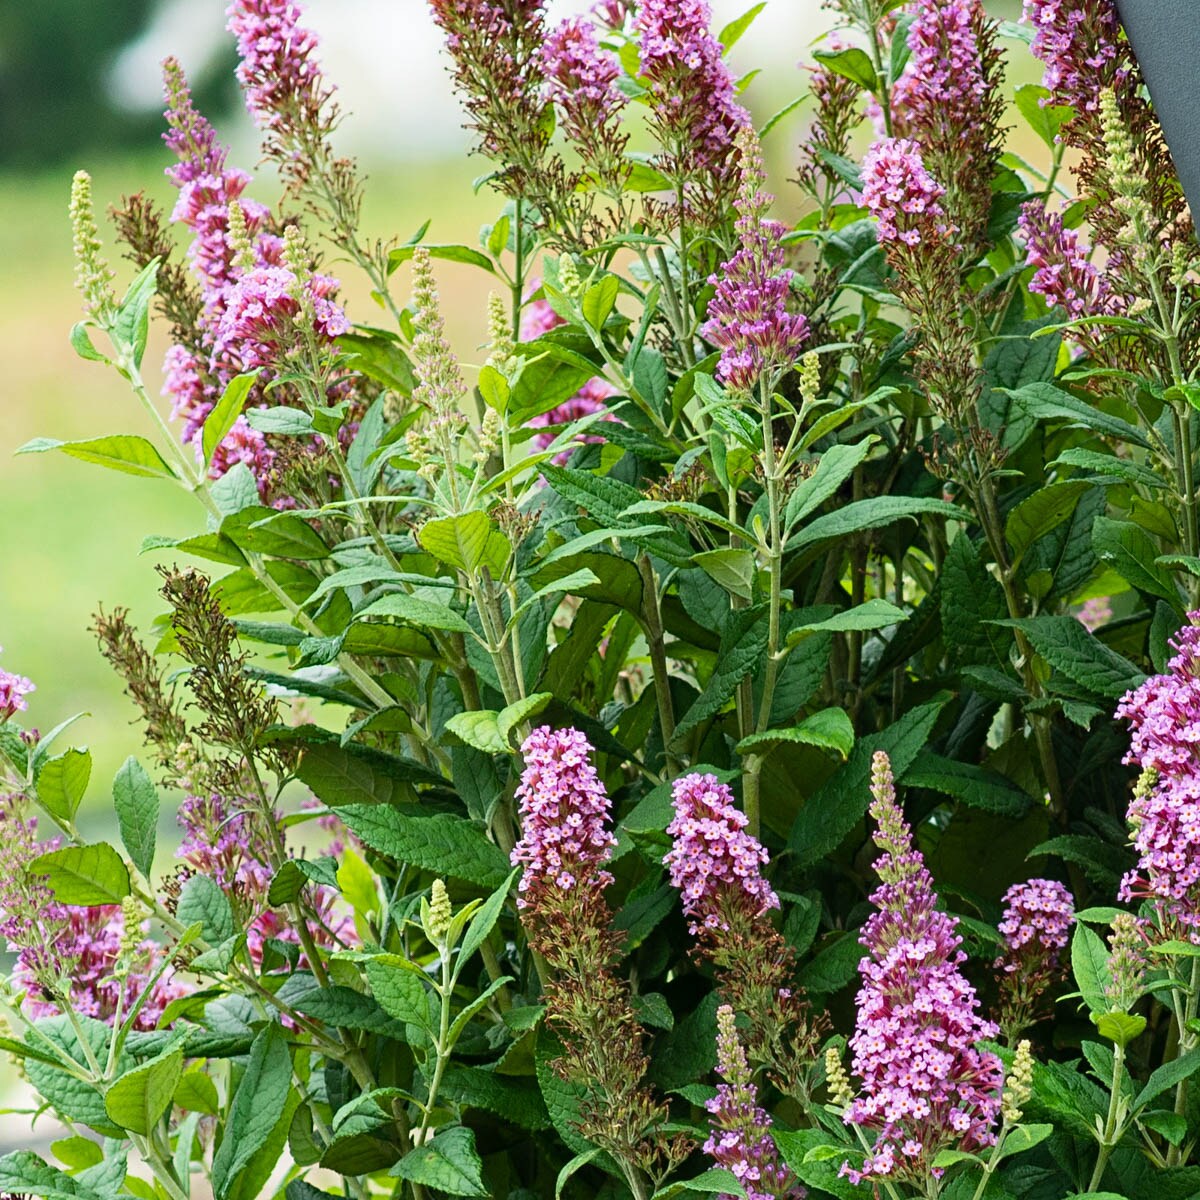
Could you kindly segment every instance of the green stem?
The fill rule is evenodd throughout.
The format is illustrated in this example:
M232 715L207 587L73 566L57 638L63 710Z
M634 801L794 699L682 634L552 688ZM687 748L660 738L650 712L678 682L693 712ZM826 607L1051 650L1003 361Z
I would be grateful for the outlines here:
M662 734L667 773L674 775L679 770L680 762L672 748L676 726L665 645L665 636L659 607L657 578L648 554L642 552L637 559L642 582L642 622L652 663L653 678Z
M1119 1140L1120 1134L1119 1130L1121 1103L1120 1095L1123 1072L1124 1048L1119 1044L1114 1044L1113 1072L1111 1084L1109 1107L1103 1132L1101 1136L1097 1160L1087 1191L1093 1192L1098 1190L1106 1167L1112 1152Z

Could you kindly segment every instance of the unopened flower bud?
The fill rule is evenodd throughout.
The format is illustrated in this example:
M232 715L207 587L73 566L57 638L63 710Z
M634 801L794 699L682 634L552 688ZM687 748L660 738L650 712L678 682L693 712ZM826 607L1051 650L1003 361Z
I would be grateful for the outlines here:
M228 206L228 226L227 233L228 241L233 253L233 264L242 271L252 270L255 265L254 250L242 206L237 200L231 200Z
M488 300L488 338L491 351L487 363L506 375L510 369L515 350L511 325L504 300L497 293L490 293Z
M1112 1012L1129 1012L1140 997L1145 970L1144 942L1139 921L1130 913L1121 913L1112 921L1112 933L1109 941L1110 955L1108 964L1110 979L1105 989L1105 994Z
M1017 1124L1022 1118L1022 1108L1032 1094L1033 1060L1029 1039L1023 1039L1018 1045L1011 1070L1005 1082L1002 1097L1002 1116L1004 1121L1010 1124Z
M845 1110L852 1104L854 1097L849 1078L844 1067L840 1050L836 1047L830 1045L825 1052L826 1082L832 1103L839 1109Z
M114 275L101 253L101 244L95 219L90 176L83 170L74 175L71 192L70 213L76 269L76 285L83 298L85 311L102 323L114 317L117 305L112 290Z
M444 942L449 931L452 918L452 906L444 882L440 879L435 879L432 884L429 911L429 924L428 931L433 940L439 944Z
M805 353L801 361L799 375L799 386L802 398L806 405L812 404L818 397L820 386L820 364L819 355L813 350Z
M559 287L563 294L572 299L576 298L581 290L582 286L575 263L570 255L562 255L558 261Z

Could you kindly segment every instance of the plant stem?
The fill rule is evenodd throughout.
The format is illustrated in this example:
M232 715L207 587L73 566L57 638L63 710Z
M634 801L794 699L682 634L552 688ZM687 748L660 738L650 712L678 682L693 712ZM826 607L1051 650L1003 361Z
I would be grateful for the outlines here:
M1113 1070L1108 1111L1103 1132L1100 1137L1100 1145L1096 1164L1087 1191L1093 1192L1098 1190L1107 1164L1112 1152L1120 1138L1121 1099L1120 1095L1123 1071L1124 1048L1117 1042L1114 1046Z
M657 578L648 554L642 552L637 559L642 582L642 620L651 659L667 772L673 775L679 770L679 761L672 748L676 726L665 645L665 638L658 601Z

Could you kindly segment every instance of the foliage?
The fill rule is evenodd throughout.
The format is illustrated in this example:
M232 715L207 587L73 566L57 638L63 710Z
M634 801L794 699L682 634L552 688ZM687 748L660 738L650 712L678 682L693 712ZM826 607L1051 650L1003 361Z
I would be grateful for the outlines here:
M808 214L791 230L771 218L755 131L726 55L758 10L714 35L701 3L613 0L550 31L540 5L433 0L501 210L475 246L361 241L359 177L331 143L340 115L294 4L234 0L240 82L286 188L275 210L257 200L169 60L167 139L191 261L178 253L165 214L135 195L114 216L138 273L118 301L82 172L71 199L84 314L71 345L123 375L159 431L28 444L194 493L206 518L189 539L146 538L146 552L209 559L213 577L167 565L152 650L119 610L96 617L98 641L144 715L147 747L112 783L121 846L88 841L75 822L92 759L61 727L42 735L16 725L30 681L0 671L4 931L18 958L2 999L16 1054L46 1105L73 1127L48 1163L26 1150L0 1158L0 1191L25 1195L187 1199L205 1180L218 1200L329 1195L673 1195L962 1197L1194 1195L1200 988L1196 968L1200 655L1186 615L1200 603L1195 237L1141 80L1110 6L1027 5L1052 91L1019 89L1016 106L1047 147L1044 171L1003 148L1003 27L968 0L847 0L809 83L815 114L797 174ZM446 341L435 280L438 262L469 264L494 279L485 362L467 367ZM383 324L349 322L316 240L369 279ZM174 429L147 394L141 366L154 316L171 329L166 372ZM163 804L177 809L185 840L166 874L155 831ZM861 166L850 156L866 99L880 134ZM1079 200L1057 208L1066 149L1078 150ZM655 151L632 152L628 128L644 112ZM1083 226L1108 258L1103 278L1088 257ZM411 267L411 304L392 291L399 268Z

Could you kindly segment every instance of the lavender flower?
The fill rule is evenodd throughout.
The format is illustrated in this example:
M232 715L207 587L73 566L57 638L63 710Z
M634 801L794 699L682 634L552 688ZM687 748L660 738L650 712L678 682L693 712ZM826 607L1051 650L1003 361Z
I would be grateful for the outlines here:
M37 689L28 678L0 669L0 724L4 723L17 712L26 710L27 704L25 697Z
M549 890L589 893L602 891L614 878L604 867L617 841L610 830L611 802L589 759L591 748L585 736L575 729L553 730L545 725L532 731L521 748L525 766L516 795L520 805L522 836L511 853L512 864L525 866L520 885L519 908L533 903L533 894Z
M1027 262L1036 268L1028 288L1031 292L1044 296L1048 307L1062 307L1071 320L1110 311L1113 297L1108 283L1091 262L1077 232L1064 227L1061 216L1049 212L1042 201L1030 201L1023 206L1018 226L1026 241Z
M946 244L953 232L940 202L946 190L926 171L919 146L911 140L891 138L877 141L866 155L863 168L863 202L878 222L879 241L886 245L898 244L908 247Z
M785 227L765 216L773 199L761 189L766 178L756 137L749 129L738 132L738 146L741 153L741 184L737 201L740 248L709 281L716 291L708 306L708 321L702 328L703 335L722 352L716 374L734 392L750 392L762 381L772 389L778 376L796 360L809 332L806 316L787 312L792 272L783 266L784 257L781 242Z
M1098 113L1100 92L1125 82L1131 72L1119 47L1120 24L1116 4L1111 0L1024 0L1024 16L1035 27L1031 50L1045 65L1042 84L1053 94L1054 102L1069 105L1081 113Z
M710 1116L712 1131L702 1148L717 1166L728 1169L745 1189L747 1200L801 1200L807 1194L780 1160L770 1132L773 1122L768 1113L757 1104L758 1092L735 1027L733 1009L723 1004L717 1011L717 1070L724 1080L717 1088L717 1095L705 1103Z
M321 109L333 92L324 82L315 55L318 43L314 33L300 24L301 6L292 0L233 0L227 10L228 30L236 36L240 61L237 76L244 90L247 109L260 127L271 130L288 123L316 122Z
M1060 882L1043 879L1033 879L1010 887L1004 897L1005 909L998 928L1005 941L1004 951L994 962L993 969L1000 974L1001 1016L999 1024L1005 1029L1010 1045L1038 1015L1038 1002L1049 985L1062 974L1062 958L1074 921L1073 896Z
M1111 597L1092 597L1085 601L1075 616L1085 628L1092 632L1101 628L1113 618L1113 610L1111 604Z
M1105 996L1112 1010L1118 1012L1130 1012L1141 996L1146 967L1146 940L1142 922L1130 913L1119 913L1112 922L1112 932L1109 940L1108 981L1105 988Z
M756 918L771 909L779 908L779 899L760 872L770 858L758 839L744 832L748 817L735 807L731 790L712 775L693 774L678 778L673 785L674 820L666 827L675 844L662 861L669 868L671 883L680 891L691 934L729 929L729 908L746 909Z
M1003 1068L997 1056L976 1050L975 1042L995 1034L996 1027L979 1016L975 992L958 969L965 959L955 918L937 910L932 881L896 801L889 761L884 753L874 755L871 812L878 828L873 840L883 853L874 865L882 883L871 898L878 909L863 928L860 940L869 953L858 965L864 983L858 995L853 1067L863 1087L843 1119L876 1132L875 1142L860 1172L843 1163L842 1172L857 1183L864 1177L896 1177L922 1183L933 1172L932 1161L944 1148L975 1150L994 1143L993 1126L1000 1109Z
M621 72L614 54L600 49L594 25L585 19L573 16L563 21L547 37L541 53L542 68L547 82L547 93L561 114L561 127L599 182L609 187L618 187L629 172L621 160L628 138L619 131L619 115L627 101L616 85Z
M703 223L713 224L720 210L704 211L705 206L719 201L723 206L736 184L735 133L750 121L747 112L737 103L733 79L723 59L721 46L710 30L711 12L706 0L641 0L635 19L642 73L648 84L652 106L651 124L663 150L660 167L689 193L689 216Z
M608 401L617 394L616 389L606 381L597 377L587 382L569 399L552 409L529 420L527 425L537 428L567 424L596 413L606 411ZM544 432L534 435L533 444L540 449L544 449L552 443L558 433L552 432ZM575 438L575 444L597 444L605 441L602 437L584 434ZM573 452L573 446L554 455L552 461L561 466L569 460Z

